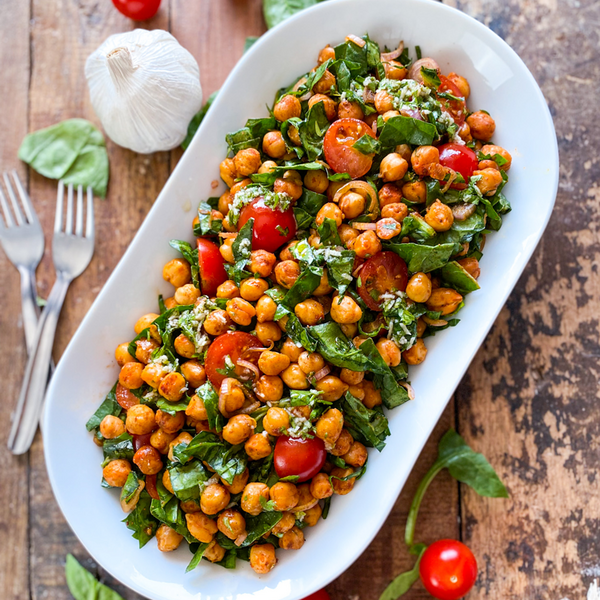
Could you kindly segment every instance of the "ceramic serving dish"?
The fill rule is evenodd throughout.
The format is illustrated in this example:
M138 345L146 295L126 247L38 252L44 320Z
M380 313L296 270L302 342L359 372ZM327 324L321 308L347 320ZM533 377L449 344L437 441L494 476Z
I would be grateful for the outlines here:
M383 524L427 438L533 252L550 217L557 189L558 157L554 128L546 103L532 75L512 49L489 29L461 12L429 0L331 0L304 11L264 35L238 63L129 248L82 323L60 361L49 388L44 423L45 456L52 487L68 523L95 560L124 584L153 600L297 600L328 584L358 558ZM370 451L369 470L349 495L334 498L329 517L307 532L307 540L301 551L279 551L279 565L266 576L258 576L242 561L233 573L205 561L188 575L184 570L191 557L186 544L174 553L162 554L153 540L141 550L124 525L117 492L101 489L101 454L84 425L119 375L113 358L116 345L133 337L133 325L140 315L156 310L157 294L171 295L169 287L161 278L162 265L176 254L168 245L169 239L190 239L193 212L200 200L214 194L210 182L218 177L219 163L226 153L225 134L241 127L249 117L265 116L275 91L314 66L319 50L328 43L339 44L350 33L361 35L366 32L381 45L395 48L401 38L410 49L420 44L424 56L434 56L444 72L457 71L471 83L470 107L489 111L498 124L494 141L510 151L514 159L506 192L513 207L500 232L489 236L482 262L481 290L469 295L458 326L428 340L428 360L409 371L417 399L388 413L392 433L383 452Z

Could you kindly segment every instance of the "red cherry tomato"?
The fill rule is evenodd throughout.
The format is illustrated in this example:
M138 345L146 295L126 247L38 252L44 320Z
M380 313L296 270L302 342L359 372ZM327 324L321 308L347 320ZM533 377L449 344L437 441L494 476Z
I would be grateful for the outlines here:
M145 488L153 499L159 500L159 496L157 491L156 482L157 478L156 474L152 475L146 475L145 482L146 483Z
M405 261L392 251L383 251L377 253L367 260L359 273L359 284L357 288L361 297L370 309L380 312L382 302L381 295L392 291L405 291L408 280L408 270Z
M122 14L131 19L137 21L144 21L153 17L157 12L161 4L161 0L113 0L114 5Z
M452 117L457 125L461 125L465 122L466 116L466 103L463 99L459 100L454 100L443 98L438 98L439 101L444 108ZM441 83L437 90L438 93L442 92L446 92L458 98L462 98L462 94L457 86L445 76L441 75L439 77Z
M147 434L139 435L133 434L133 446L136 453L141 447L151 445L150 443L151 433Z
M116 399L118 403L123 409L127 410L133 406L139 403L139 399L128 389L124 387L118 382L116 389Z
M360 178L369 171L372 165L372 156L363 154L351 146L364 135L368 135L374 138L376 137L371 128L364 122L358 119L350 118L342 118L332 123L324 137L323 147L326 161L333 170L338 173L347 172L352 179Z
M199 268L201 291L204 295L211 296L215 296L218 286L228 279L224 266L225 262L216 244L204 238L198 238L197 242L198 250Z
M259 339L248 333L238 331L234 332L229 331L217 337L209 347L206 355L205 366L207 377L218 390L225 376L216 370L225 368L225 359L228 355L235 365L240 358L256 364L261 352L247 352L251 348L264 348Z
M303 600L330 600L330 596L326 590L322 589L304 598Z
M254 218L252 246L253 250L263 249L269 252L275 252L280 246L294 238L297 228L296 222L292 207L285 211L277 209L272 209L265 205L262 197L258 197L241 211L238 225L240 229L250 218Z
M321 469L325 462L327 455L323 441L317 437L310 439L292 438L284 436L280 436L277 440L274 453L274 464L277 475L281 478L291 476L298 476L298 482L304 482L315 476Z
M464 544L455 540L446 539L437 541L427 548L421 558L419 570L421 579L426 589L431 595L440 600L458 600L468 593L475 583L477 576L477 562L471 550Z
M451 187L455 189L465 189L470 178L478 166L478 161L475 152L469 148L463 145L452 143L447 143L438 147L440 158L440 164L453 170L461 174L466 183L458 184L453 184Z

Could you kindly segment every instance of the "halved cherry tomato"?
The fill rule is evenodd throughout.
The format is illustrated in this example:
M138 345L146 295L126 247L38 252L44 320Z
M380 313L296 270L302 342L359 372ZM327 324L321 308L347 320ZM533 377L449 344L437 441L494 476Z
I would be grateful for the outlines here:
M118 382L116 389L116 399L118 403L123 409L127 410L133 406L139 403L139 399L128 389L124 387Z
M440 600L458 600L468 593L473 586L477 578L477 562L471 550L459 541L446 539L437 541L429 546L422 555L419 568L420 577L426 589L431 595Z
M357 288L361 297L370 309L380 312L382 302L381 295L392 291L405 291L408 280L408 270L405 261L392 251L383 251L377 253L367 260L359 273L359 283Z
M144 21L153 17L157 12L161 4L161 0L113 0L114 5L122 14L131 19L137 21Z
M298 482L304 482L312 478L320 471L324 464L327 455L323 441L319 438L305 439L280 436L277 440L274 453L274 464L277 475L281 478L291 476L298 476Z
M260 352L247 351L251 348L262 348L263 346L259 339L248 333L237 331L235 332L229 331L217 337L209 347L206 355L205 366L207 377L218 390L225 376L216 370L225 368L225 359L228 355L234 364L241 358L250 362L257 364Z
M315 592L307 597L306 597L302 600L330 600L330 596L326 590L324 589L318 590L320 591Z
M133 446L136 453L141 447L150 445L151 432L147 434L138 435L134 434L133 437Z
M364 122L358 119L350 118L342 118L334 122L327 131L324 138L323 147L326 161L333 170L338 173L347 172L352 179L360 178L369 171L372 165L372 156L363 154L351 146L364 135L376 137L372 129Z
M269 252L275 252L280 246L294 238L297 228L296 222L292 207L285 211L270 208L264 204L264 200L262 195L241 210L239 221L239 229L251 218L254 218L252 246L253 250L263 249Z
M453 170L461 174L466 183L461 183L453 184L451 187L455 189L465 189L470 178L478 166L478 161L475 152L466 146L454 143L447 143L438 147L440 159L440 164Z
M145 488L153 499L159 500L159 496L157 491L156 482L157 477L155 473L154 475L146 475L145 482L146 483Z
M201 290L202 294L209 296L215 296L218 286L228 279L224 266L225 262L216 244L204 238L197 238L200 282Z
M445 98L438 98L439 102L452 117L457 125L461 125L465 122L466 116L466 102L462 99L462 95L457 86L445 76L441 75L439 77L441 83L437 90L438 93L442 92L446 92L458 98L461 98L460 100L453 100Z

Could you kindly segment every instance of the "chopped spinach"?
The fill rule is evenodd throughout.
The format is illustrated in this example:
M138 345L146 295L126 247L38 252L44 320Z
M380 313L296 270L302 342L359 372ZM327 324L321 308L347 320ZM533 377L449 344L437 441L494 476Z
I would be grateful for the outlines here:
M437 138L437 131L435 125L424 121L400 115L388 119L381 130L379 137L379 141L382 147L387 148L394 147L400 144L409 144L418 146L423 145L431 145L433 141Z
M345 425L354 438L360 441L368 447L374 447L381 452L385 445L385 440L390 434L387 419L383 413L375 409L369 409L359 400L353 396L350 392L346 392L345 396L338 401L340 409L344 414Z
M246 266L250 263L252 248L252 242L254 218L250 218L239 231L232 245L232 249L235 261L233 265L227 265L228 275L232 278L238 287L242 280L250 276L249 272L245 271Z
M479 289L480 287L476 280L456 261L451 261L444 266L441 271L442 280L450 287L454 288L463 295Z
M159 522L150 514L150 508L152 499L148 493L144 490L141 494L137 504L133 511L127 515L123 522L125 522L128 529L134 532L132 537L138 541L140 549L155 535Z
M436 245L425 245L414 243L384 243L384 249L393 251L406 261L409 272L414 273L419 272L423 272L427 273L444 266L455 252L455 245L452 243L444 243Z
M208 381L198 388L197 388L196 393L203 402L207 415L207 419L211 430L218 432L222 431L225 424L225 419L221 413L218 406L218 395L211 383Z

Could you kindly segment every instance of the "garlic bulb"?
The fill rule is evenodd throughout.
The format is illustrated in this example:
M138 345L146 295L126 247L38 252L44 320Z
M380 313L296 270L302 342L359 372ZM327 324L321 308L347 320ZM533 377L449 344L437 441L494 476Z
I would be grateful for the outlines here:
M191 118L200 110L202 103L202 92L199 77L199 67L193 56L179 44L171 34L162 30L149 31L137 29L126 33L111 35L87 60L85 68L92 104L108 136L119 145L140 153L148 153L171 149L181 144L186 135Z

